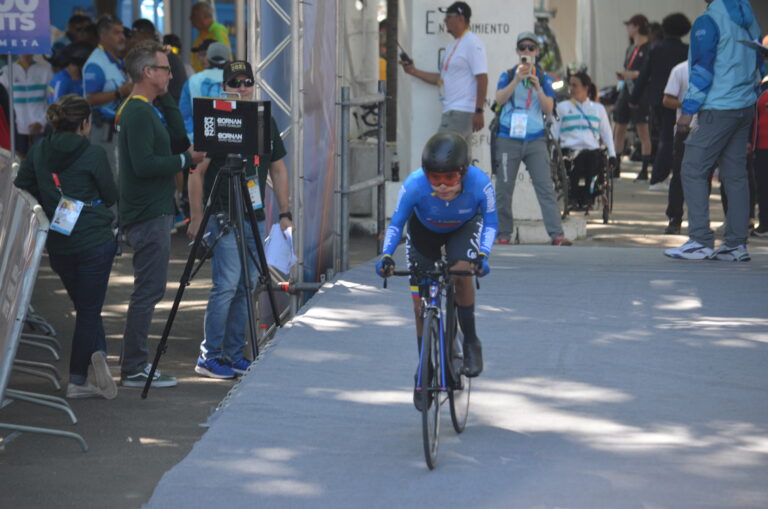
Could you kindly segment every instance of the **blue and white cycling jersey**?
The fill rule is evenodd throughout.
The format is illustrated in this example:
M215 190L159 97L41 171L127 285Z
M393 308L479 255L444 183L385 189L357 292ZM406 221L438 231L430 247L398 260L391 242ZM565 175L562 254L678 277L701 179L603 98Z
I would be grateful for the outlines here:
M482 214L483 222L479 252L489 256L498 227L494 188L488 176L481 169L470 165L462 181L463 189L455 199L448 201L443 200L436 196L424 172L421 168L410 175L403 183L399 193L398 202L384 241L383 254L389 255L393 254L401 238L404 226L412 211L426 228L437 233L448 233L456 230L479 213Z

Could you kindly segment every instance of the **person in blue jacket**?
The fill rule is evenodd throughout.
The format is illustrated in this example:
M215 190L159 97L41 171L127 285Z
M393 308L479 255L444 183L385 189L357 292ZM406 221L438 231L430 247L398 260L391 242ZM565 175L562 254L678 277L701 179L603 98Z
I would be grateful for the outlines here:
M664 254L672 258L696 260L709 259L732 261L750 261L746 246L749 218L749 193L746 154L760 79L764 64L757 50L739 41L759 41L760 29L748 0L707 0L708 6L706 12L697 18L692 28L689 52L689 87L682 104L682 113L677 122L678 132L689 132L693 115L698 114L698 126L691 131L686 141L681 173L685 199L688 205L689 240L680 247L667 249ZM724 243L714 250L714 234L709 225L708 190L709 173L715 162L719 162L720 177L728 193L728 205Z
M82 76L83 68L90 55L94 48L87 41L78 41L70 44L61 50L60 58L58 61L64 68L55 74L48 86L48 98L49 104L53 104L66 95L71 94L82 96L84 95Z
M452 270L474 271L481 278L489 273L488 259L496 234L498 224L493 186L488 176L480 169L469 164L469 151L465 139L456 131L442 131L429 138L422 155L422 166L404 181L400 191L398 202L385 238L382 255L376 265L377 274L386 278L394 272L395 263L392 257L401 238L404 226L408 221L408 233L406 239L406 252L409 268L415 266L430 267L441 258L441 247L445 246L448 264ZM471 276L454 276L459 323L464 336L464 369L467 376L478 376L483 369L481 344L476 334L474 314L475 292ZM422 327L420 299L414 298L418 346L421 352ZM411 280L411 290L415 297L419 296L418 281Z

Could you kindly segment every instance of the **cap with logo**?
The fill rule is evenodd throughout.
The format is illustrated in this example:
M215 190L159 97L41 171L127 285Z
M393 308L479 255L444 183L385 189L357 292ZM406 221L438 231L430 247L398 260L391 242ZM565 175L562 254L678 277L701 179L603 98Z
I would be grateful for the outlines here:
M235 61L229 62L224 66L223 77L223 81L227 82L233 78L240 75L244 75L253 81L254 77L251 66L247 61L239 60Z
M462 15L468 20L471 16L472 11L467 3L458 1L459 2L455 2L446 8L439 8L440 12L448 14L455 14Z

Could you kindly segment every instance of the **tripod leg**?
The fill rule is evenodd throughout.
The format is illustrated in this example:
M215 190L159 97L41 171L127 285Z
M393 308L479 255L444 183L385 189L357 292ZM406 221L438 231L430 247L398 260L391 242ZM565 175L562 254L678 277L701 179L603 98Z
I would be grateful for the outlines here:
M250 200L245 204L243 194L238 191L239 182L232 176L229 183L230 187L230 192L231 208L234 213L234 230L236 237L236 243L242 271L241 276L245 286L245 293L251 349L254 361L257 357L259 352L258 345L258 339L256 333L256 323L253 305L253 292L254 288L251 280L248 253L249 252L244 225L245 206L251 209ZM256 230L255 240L258 247L258 228ZM240 173L241 179L245 178Z
M271 277L266 259L265 251L261 237L259 233L256 217L252 205L244 176L241 176L240 184L241 190L241 195L247 211L251 227L256 243L257 252L260 264L258 265L261 277L267 292L268 297L273 315L273 320L278 327L281 326L280 318L272 288L272 284Z
M218 191L221 180L220 175L217 175L209 198L205 208L200 228L197 233L180 280L180 283L159 344L150 370L149 375L141 394L141 399L146 399L150 387L161 356L166 352L168 337L185 289L189 285L190 275L195 264L195 255L202 241L211 214L212 204L212 197L218 196Z

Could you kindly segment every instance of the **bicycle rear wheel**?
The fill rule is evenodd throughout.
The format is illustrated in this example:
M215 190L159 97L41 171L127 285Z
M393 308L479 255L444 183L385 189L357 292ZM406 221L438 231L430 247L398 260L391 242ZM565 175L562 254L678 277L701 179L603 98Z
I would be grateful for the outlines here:
M458 329L456 304L452 291L446 300L445 333L444 339L448 346L449 364L452 380L452 385L449 389L449 400L452 424L456 433L461 433L465 428L468 415L471 379L463 375L463 336Z
M424 318L423 337L423 345L420 370L421 374L422 424L423 445L426 462L429 469L434 469L437 461L437 454L438 448L440 403L439 399L440 391L440 377L441 369L439 341L440 333L440 328L438 316L434 310L429 310Z

